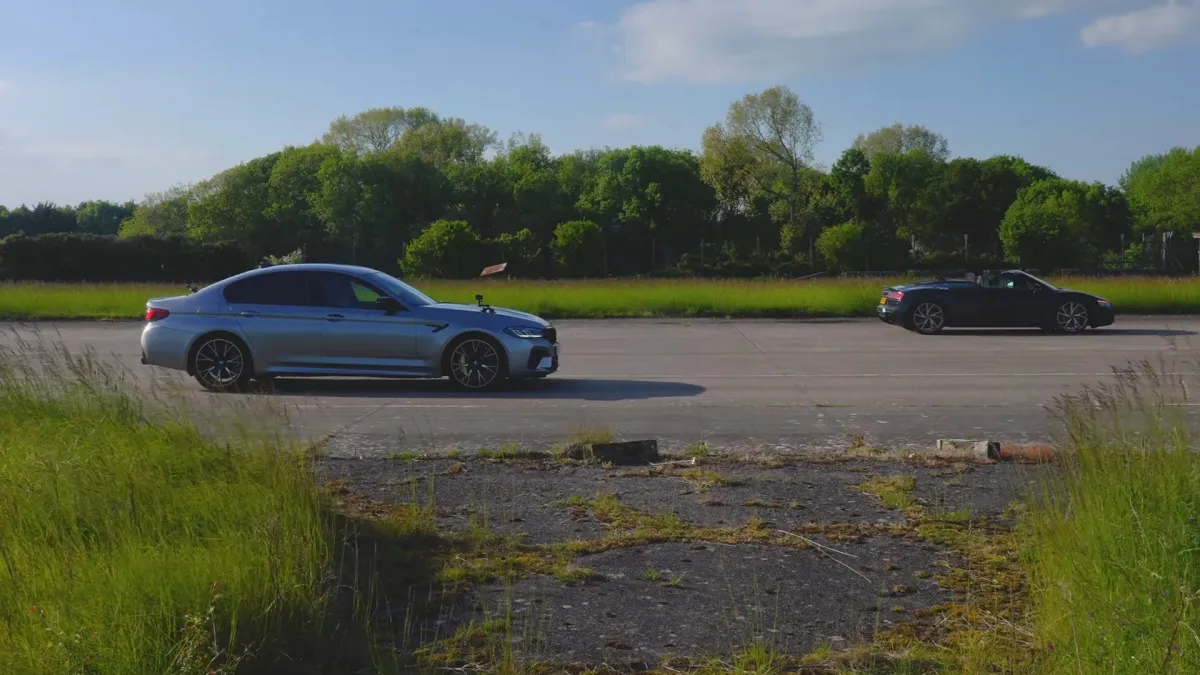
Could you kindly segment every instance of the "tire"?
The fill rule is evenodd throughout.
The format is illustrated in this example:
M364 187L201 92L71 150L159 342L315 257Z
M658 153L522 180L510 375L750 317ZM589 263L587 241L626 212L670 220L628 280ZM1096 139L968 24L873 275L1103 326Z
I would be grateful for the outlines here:
M492 391L498 389L507 379L507 363L504 351L500 344L492 338L484 335L469 335L455 340L447 349L445 359L445 370L453 386L460 391Z
M912 330L923 335L931 335L940 333L945 326L945 312L940 304L930 301L918 303L909 314L906 320L907 326Z
M202 386L210 391L222 393L243 391L253 377L253 367L249 350L243 342L234 336L223 334L214 334L200 338L192 350L189 360L189 364L194 377Z
M1068 300L1060 305L1057 309L1053 320L1056 331L1065 334L1080 334L1088 327L1090 317L1084 304L1075 300Z

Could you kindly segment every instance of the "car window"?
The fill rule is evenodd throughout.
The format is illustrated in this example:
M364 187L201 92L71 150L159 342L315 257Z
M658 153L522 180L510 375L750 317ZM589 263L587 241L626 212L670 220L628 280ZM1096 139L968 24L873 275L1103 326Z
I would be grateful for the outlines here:
M1005 273L1001 275L1000 288L1016 290L1030 290L1034 288L1036 284L1030 279L1023 274L1009 273Z
M389 275L378 271L367 276L374 282L391 292L391 294L407 306L425 306L436 304L435 300L419 291L413 287Z
M309 284L309 275L303 272L293 271L281 271L251 276L228 285L223 292L226 301L232 304L276 305L287 306L308 306L312 304L312 297Z
M376 309L376 300L385 295L379 289L365 281L340 273L327 272L319 274L318 287L320 291L320 304L324 307L343 309Z

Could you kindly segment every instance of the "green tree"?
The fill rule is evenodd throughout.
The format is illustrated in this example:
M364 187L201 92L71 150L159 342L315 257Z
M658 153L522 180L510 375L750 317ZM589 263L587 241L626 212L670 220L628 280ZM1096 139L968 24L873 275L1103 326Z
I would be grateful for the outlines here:
M75 209L76 228L79 232L95 234L114 235L118 233L121 222L133 215L135 205L132 201L121 204L100 200L94 200L81 203Z
M746 208L756 195L769 195L773 200L786 202L786 225L794 225L799 221L802 204L802 174L813 162L813 150L822 138L821 128L811 108L786 86L776 86L757 94L750 94L731 104L724 124L718 124L706 130L703 139L703 175L726 202Z
M441 169L452 163L477 163L482 161L487 151L496 145L497 137L495 132L481 125L470 124L459 118L449 118L432 120L418 126L407 129L395 142L395 147L401 151L416 156Z
M939 190L942 195L942 208L933 243L934 249L941 252L967 253L974 259L984 256L998 258L1004 254L999 235L1000 225L1020 190L1040 180L1056 177L1052 171L1011 156L996 156L985 160L961 158L949 162L941 173ZM964 244L969 248L964 252L962 248Z
M193 198L193 185L176 185L162 192L148 194L135 208L132 217L122 221L119 230L119 237L126 238L152 236L162 237L181 236L188 232L188 206Z
M1007 258L1024 266L1042 269L1084 267L1100 261L1120 234L1128 232L1130 220L1128 208L1122 196L1114 190L1098 184L1090 184L1050 177L1019 191L1016 199L1008 210L999 231Z
M945 137L923 126L917 125L905 125L899 123L881 128L867 134L861 134L856 137L852 147L861 151L873 162L880 156L891 155L903 155L915 150L921 150L935 161L942 162L948 160L950 152L948 142Z
M334 146L343 151L361 155L385 150L393 146L403 134L424 125L438 120L438 116L426 108L418 107L407 109L400 107L371 108L352 116L341 116L331 122L328 130L322 138L322 142Z
M192 193L195 198L188 204L188 233L200 241L224 241L235 242L245 247L257 258L279 246L279 232L274 221L266 214L270 205L269 182L274 168L282 153L276 152L238 165L194 186Z
M690 152L651 146L609 151L598 159L596 172L579 198L578 208L591 220L608 225L608 232L622 243L620 258L628 262L625 271L644 271L656 267L654 257L673 257L696 247L706 234L704 224L710 221L716 202L714 190L701 179L697 158Z
M495 239L495 246L500 256L499 262L508 263L507 273L521 276L538 273L541 267L539 263L542 255L542 247L534 233L528 229L522 229L514 233L504 233Z
M319 176L320 169L326 160L338 156L341 151L330 145L315 143L307 146L285 148L272 169L267 186L268 200L264 215L275 222L274 228L281 237L280 248L287 250L298 249L310 252L318 250L322 247L327 236L325 225L317 208L322 185Z
M816 249L833 269L852 270L865 266L867 253L866 240L867 227L861 221L852 220L825 229L816 241Z
M919 148L903 154L879 154L872 160L870 170L863 180L866 193L879 208L877 216L866 222L867 230L865 234L869 257L876 265L884 268L909 262L903 252L908 251L912 257L919 259L934 246L937 238L936 224L943 207L943 195L939 188L939 178L946 165Z
M552 246L557 264L562 272L567 276L582 277L598 276L603 273L604 257L604 231L599 225L591 221L571 221L560 224L556 229Z
M365 173L362 161L354 155L338 153L323 160L316 174L320 187L312 196L313 212L319 217L331 239L338 244L350 248L349 261L358 263L358 253L365 226Z
M1133 163L1120 180L1134 217L1136 230L1140 234L1171 232L1187 235L1200 228L1200 145L1193 149L1175 148L1164 154L1147 156Z
M476 276L482 270L481 257L483 241L477 232L465 221L440 220L435 222L423 233L411 242L400 265L406 275L457 278Z

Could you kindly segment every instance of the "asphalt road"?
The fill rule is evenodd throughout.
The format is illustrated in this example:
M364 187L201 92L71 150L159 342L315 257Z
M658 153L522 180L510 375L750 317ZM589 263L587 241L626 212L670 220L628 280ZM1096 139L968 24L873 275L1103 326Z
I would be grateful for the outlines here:
M605 427L626 438L655 438L668 447L700 441L722 448L760 447L786 449L818 446L843 447L857 435L874 444L898 447L927 445L942 437L1000 438L1017 441L1046 439L1055 422L1047 407L1057 395L1111 378L1111 368L1144 359L1180 359L1200 327L1198 317L1120 317L1116 326L1075 336L1048 335L1037 331L953 331L927 338L872 320L828 321L616 320L559 322L563 367L551 378L494 394L458 394L441 381L281 380L275 393L292 409L291 425L311 438L332 435L331 453L342 456L380 456L403 450L492 447L505 443L553 444L583 426ZM42 339L60 341L75 352L89 348L103 358L119 361L139 378L149 378L152 369L139 364L139 323L66 322L7 328L7 343L13 331L36 330ZM201 405L229 397L210 394L179 375L166 373Z

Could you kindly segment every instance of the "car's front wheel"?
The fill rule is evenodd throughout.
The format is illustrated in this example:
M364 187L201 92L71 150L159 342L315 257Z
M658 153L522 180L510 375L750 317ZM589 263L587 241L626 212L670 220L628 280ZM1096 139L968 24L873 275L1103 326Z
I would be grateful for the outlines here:
M922 302L915 306L909 315L907 322L911 329L923 335L932 335L940 332L945 327L945 313L943 308L935 302Z
M501 347L493 339L482 336L469 336L454 343L449 350L447 369L451 381L459 390L476 391L483 391L495 389L501 385L507 376L505 359Z
M1089 319L1086 307L1080 302L1072 300L1059 305L1055 318L1055 327L1060 333L1075 334L1083 332L1088 327Z
M252 376L252 370L249 352L241 341L225 334L202 337L193 350L191 357L191 370L196 380L208 390L221 393L242 390L249 382Z

